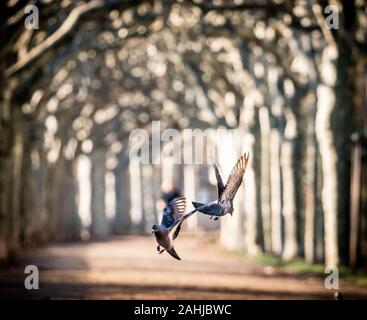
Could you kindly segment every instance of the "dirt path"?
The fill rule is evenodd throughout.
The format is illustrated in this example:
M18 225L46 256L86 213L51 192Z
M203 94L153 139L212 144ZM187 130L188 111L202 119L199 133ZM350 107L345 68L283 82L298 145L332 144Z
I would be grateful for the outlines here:
M0 298L66 299L312 299L316 298L333 299L333 293L324 289L322 279L314 277L298 276L279 273L275 268L247 262L237 256L219 251L216 246L205 241L183 237L177 243L176 249L183 261L176 261L166 254L157 255L152 237L127 236L108 242L54 245L30 251L21 260L18 265L10 270L0 271ZM26 264L36 264L40 271L40 289L31 291L24 289L24 268ZM347 285L340 281L341 290L347 298L367 298L367 287Z

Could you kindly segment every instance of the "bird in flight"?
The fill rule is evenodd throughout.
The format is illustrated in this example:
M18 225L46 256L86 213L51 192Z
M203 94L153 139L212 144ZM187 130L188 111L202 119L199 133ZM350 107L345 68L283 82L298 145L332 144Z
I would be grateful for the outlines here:
M178 196L170 201L167 205L163 210L163 214L162 219L160 225L154 224L152 227L152 231L158 244L157 250L160 254L166 251L173 257L178 260L181 260L174 248L173 240L175 240L179 234L181 227L181 223L197 211L195 210L188 213L184 214L186 207L186 200L184 196Z
M246 169L249 158L249 154L245 152L239 159L236 164L233 168L227 181L226 185L224 185L218 169L214 163L214 168L217 181L218 200L205 204L196 202L192 202L192 203L196 210L204 214L209 215L212 217L215 216L214 220L218 220L218 218L227 214L228 213L233 214L233 200L237 191L240 186L242 182L244 173Z

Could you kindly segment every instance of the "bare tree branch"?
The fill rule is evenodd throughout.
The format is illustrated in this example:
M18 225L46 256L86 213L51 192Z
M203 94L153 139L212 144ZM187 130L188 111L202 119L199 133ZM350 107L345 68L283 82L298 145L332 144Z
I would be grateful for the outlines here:
M22 56L23 57L14 64L5 70L5 76L10 77L31 63L43 54L50 48L56 44L68 34L75 26L80 18L85 14L91 11L101 7L106 3L102 0L93 0L93 1L80 5L74 8L59 29L58 29L41 43Z

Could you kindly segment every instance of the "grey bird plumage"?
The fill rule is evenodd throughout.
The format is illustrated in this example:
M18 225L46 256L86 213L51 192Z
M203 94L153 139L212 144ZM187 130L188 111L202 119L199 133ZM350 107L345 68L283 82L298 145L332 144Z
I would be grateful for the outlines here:
M188 213L184 214L186 207L186 200L184 196L179 196L170 201L167 206L163 209L163 213L162 220L160 225L155 224L152 228L152 233L153 233L158 244L157 250L160 254L166 251L173 257L178 260L181 260L174 248L173 240L175 240L179 234L181 227L182 222L192 215L196 210L192 211Z
M217 182L218 200L205 204L196 202L192 202L192 203L196 210L204 214L209 215L216 220L220 217L225 215L228 213L233 214L233 200L236 194L236 193L242 182L244 173L246 169L249 158L249 154L245 153L240 158L234 166L228 179L226 185L224 185L218 169L215 164L214 167Z

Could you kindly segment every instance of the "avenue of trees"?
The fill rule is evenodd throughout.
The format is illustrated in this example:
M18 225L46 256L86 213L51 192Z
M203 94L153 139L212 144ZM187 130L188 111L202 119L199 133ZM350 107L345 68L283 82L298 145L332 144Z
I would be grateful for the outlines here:
M28 29L24 26L26 1L9 0L0 2L0 259L14 258L25 247L52 241L70 241L87 239L103 240L114 234L146 233L159 217L156 204L165 188L173 182L191 200L214 199L216 193L214 176L210 166L172 164L168 160L159 165L130 163L129 158L129 133L136 128L151 130L151 121L160 120L161 128L236 129L221 138L219 164L225 180L238 155L250 151L251 160L235 202L235 213L220 221L220 244L226 248L251 254L272 253L286 260L301 257L310 262L367 266L367 177L366 154L367 120L367 8L364 0L268 0L204 1L154 0L28 1L38 8L40 29ZM197 230L204 226L202 217L196 216L188 222L188 229ZM337 28L330 28L326 22L330 8L337 13ZM86 204L79 201L89 193Z

